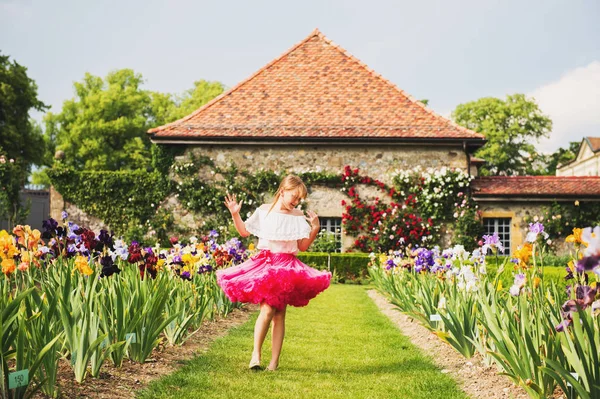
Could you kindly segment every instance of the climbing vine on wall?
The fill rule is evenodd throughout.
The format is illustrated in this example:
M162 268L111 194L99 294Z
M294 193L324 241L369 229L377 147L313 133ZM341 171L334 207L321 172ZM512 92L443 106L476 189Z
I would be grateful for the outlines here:
M231 218L223 203L227 193L235 193L242 206L241 214L244 219L276 191L285 171L260 170L253 172L239 170L233 162L224 167L217 165L211 158L189 154L175 162L177 149L168 149L157 154L157 169L151 172L141 171L113 172L77 172L59 165L48 172L54 185L65 198L90 214L99 217L118 234L137 239L144 237L145 242L167 241L170 233L201 235L211 230L219 230L227 235L236 233L231 226ZM346 232L356 238L354 245L360 251L399 249L409 245L430 245L439 241L440 225L451 221L454 227L455 243L475 244L481 229L476 207L468 195L469 177L459 170L424 171L420 170L399 171L393 176L393 186L361 174L359 170L346 166L342 174L327 172L298 173L310 189L318 184L341 189L349 198L343 202L343 222ZM174 195L183 208L199 216L202 223L193 231L186 230L175 223L172 210L165 208L165 201ZM363 186L373 186L380 192L380 196L370 199L362 198L359 194Z

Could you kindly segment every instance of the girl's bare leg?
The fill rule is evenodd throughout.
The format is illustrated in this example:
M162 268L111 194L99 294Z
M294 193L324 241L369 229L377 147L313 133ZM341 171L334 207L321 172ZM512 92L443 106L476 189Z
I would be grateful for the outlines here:
M271 321L275 315L276 309L265 303L261 303L260 309L260 313L256 321L254 332L254 347L251 362L255 361L259 362L261 358L261 352L262 346L269 328Z
M285 332L285 324L286 306L281 310L276 310L274 315L272 319L273 324L272 335L272 356L271 361L268 367L269 370L274 370L278 367L280 355L284 338Z

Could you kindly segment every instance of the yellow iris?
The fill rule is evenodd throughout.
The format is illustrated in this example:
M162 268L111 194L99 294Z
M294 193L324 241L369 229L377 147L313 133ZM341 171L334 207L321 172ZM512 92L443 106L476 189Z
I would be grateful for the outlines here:
M586 247L589 243L582 241L582 235L583 229L579 228L573 228L572 234L566 237L565 242L569 243L580 244L584 244Z
M81 273L87 276L92 275L93 271L89 265L88 259L86 257L82 256L77 256L75 260L75 269L79 271Z
M0 258L12 258L20 252L14 244L14 237L5 230L1 230L0 233Z
M11 274L15 271L16 267L15 263L13 259L4 259L1 263L2 268L2 272L7 276Z
M527 264L532 254L532 244L530 243L526 243L515 252L514 255L515 258L519 259L519 266L523 267L527 267Z

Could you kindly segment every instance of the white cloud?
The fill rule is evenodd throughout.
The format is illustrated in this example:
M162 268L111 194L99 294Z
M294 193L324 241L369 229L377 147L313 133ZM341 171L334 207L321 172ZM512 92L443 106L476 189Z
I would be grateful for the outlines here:
M586 66L574 69L567 72L557 81L549 83L538 88L528 95L535 98L543 113L549 116L553 122L553 128L549 139L541 139L537 148L542 151L553 152L560 147L567 148L570 141L579 141L585 136L600 136L600 61L594 61Z

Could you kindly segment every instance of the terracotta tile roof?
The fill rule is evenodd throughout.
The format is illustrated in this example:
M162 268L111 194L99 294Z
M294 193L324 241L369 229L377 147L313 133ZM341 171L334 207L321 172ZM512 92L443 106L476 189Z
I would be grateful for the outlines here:
M471 183L472 193L474 197L483 196L526 196L553 197L551 196L564 197L598 197L600 200L600 176L500 176L476 177Z
M593 152L598 152L600 149L600 137L586 137L585 139L587 140Z
M485 137L440 116L378 74L327 38L316 29L305 39L248 78L186 117L167 125L148 130L154 139L235 139L280 138L346 138L464 139L476 145L484 145Z

